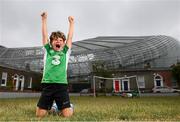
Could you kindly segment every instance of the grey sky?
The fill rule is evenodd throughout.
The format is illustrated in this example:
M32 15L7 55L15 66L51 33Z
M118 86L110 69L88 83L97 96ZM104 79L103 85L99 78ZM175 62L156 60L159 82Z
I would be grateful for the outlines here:
M60 30L67 33L68 29L68 22L67 17L70 15L74 16L75 20L75 32L73 41L77 41L89 38L93 38L99 36L131 36L154 35L168 35L180 40L180 0L0 0L0 45L8 47L26 47L41 46L41 20L40 15L42 11L48 11L48 30L49 34L53 31Z

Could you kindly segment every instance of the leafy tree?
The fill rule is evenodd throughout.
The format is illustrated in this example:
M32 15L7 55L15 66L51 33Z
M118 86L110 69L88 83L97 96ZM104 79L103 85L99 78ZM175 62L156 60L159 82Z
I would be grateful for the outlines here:
M92 65L93 71L93 75L104 77L112 77L112 72L109 70L108 69L107 64L106 66L107 62L103 61L95 61L95 63L94 61ZM100 80L102 81L102 89L101 87L100 91L97 92L101 92L106 93L107 91L106 84L106 80L104 79Z
M112 77L112 72L109 70L108 69L106 66L106 62L102 61L96 61L94 62L93 62L92 66L94 75L100 76L103 77Z
M173 77L177 80L177 82L180 89L180 62L176 63L178 64L172 66L172 73Z

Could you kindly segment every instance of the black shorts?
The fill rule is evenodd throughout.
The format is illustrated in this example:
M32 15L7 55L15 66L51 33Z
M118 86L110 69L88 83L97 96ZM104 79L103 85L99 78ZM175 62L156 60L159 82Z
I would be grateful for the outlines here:
M69 94L67 90L68 86L66 84L50 83L43 83L42 86L42 92L38 103L37 106L42 109L49 110L50 110L54 101L55 101L58 107L58 110L62 110L62 109L70 107L70 103Z

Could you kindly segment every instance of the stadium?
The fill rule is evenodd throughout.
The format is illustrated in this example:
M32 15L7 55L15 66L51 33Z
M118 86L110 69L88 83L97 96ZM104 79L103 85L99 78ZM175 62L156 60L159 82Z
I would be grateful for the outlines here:
M147 89L151 90L154 86L161 85L159 86L165 85L177 87L176 81L172 77L170 73L170 67L180 61L180 46L179 42L175 39L169 36L161 35L155 35L151 36L105 36L87 39L79 41L73 43L72 51L68 67L68 76L71 92L78 92L83 89L88 88L93 89L93 77L97 74L93 67L93 66L98 67L103 65L103 68L111 73L110 77L119 77L138 76L137 80L138 84L144 84L142 85L138 86L144 90ZM42 47L7 48L2 46L0 48L1 53L0 56L0 63L2 67L9 67L20 70L42 73L43 67L43 51ZM131 90L133 87L130 82L124 83L121 82L120 85L122 88L122 90ZM105 86L108 86L112 92L113 83L108 82ZM156 77L161 80L156 82ZM97 89L102 87L100 86L99 88L98 84L96 84ZM24 79L26 83L26 78L24 78ZM40 82L39 80L35 82ZM8 80L5 81L8 82Z

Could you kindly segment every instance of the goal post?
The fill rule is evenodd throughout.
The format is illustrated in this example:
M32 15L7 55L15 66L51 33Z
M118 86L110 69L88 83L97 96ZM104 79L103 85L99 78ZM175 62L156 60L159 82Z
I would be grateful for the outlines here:
M137 90L137 91L140 97L140 95L141 95L137 79L137 76L135 75L131 76L127 76L121 77L112 78L97 76L93 76L93 96L96 97L97 91L97 90L103 92L108 92L108 91L112 93L113 92L118 93L122 92L126 92L130 91Z

